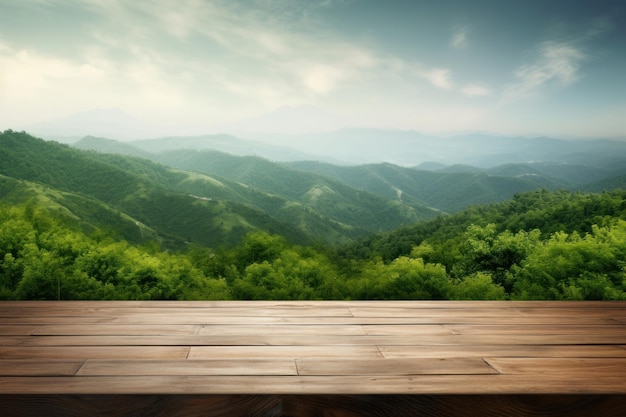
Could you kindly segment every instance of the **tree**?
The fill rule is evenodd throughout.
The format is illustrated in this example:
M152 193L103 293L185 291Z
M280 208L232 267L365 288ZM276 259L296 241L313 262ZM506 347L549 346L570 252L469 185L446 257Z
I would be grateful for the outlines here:
M507 294L502 286L493 282L492 278L489 274L478 272L474 274L466 277L459 282L453 289L451 298L458 300L503 300L507 299Z

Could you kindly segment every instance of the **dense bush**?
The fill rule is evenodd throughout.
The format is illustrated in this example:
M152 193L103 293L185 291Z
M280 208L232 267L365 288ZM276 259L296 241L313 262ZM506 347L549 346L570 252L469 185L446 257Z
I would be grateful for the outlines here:
M290 244L282 237L262 232L249 233L238 246L231 248L195 247L183 253L162 252L157 245L137 246L111 238L101 231L87 235L35 203L0 207L0 298L7 299L548 299L578 299L601 300L626 299L626 230L624 192L595 195L540 192L523 194L508 202L467 210L457 215L417 225L413 228L374 238L340 250L324 247L303 247ZM401 254L390 259L388 254L397 252Z

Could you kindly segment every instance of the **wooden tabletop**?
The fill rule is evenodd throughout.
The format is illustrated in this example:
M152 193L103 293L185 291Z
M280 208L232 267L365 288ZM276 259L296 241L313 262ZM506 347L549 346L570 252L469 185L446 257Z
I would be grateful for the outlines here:
M189 302L63 302L0 302L0 394L322 394L626 394L626 302L464 302L442 301Z

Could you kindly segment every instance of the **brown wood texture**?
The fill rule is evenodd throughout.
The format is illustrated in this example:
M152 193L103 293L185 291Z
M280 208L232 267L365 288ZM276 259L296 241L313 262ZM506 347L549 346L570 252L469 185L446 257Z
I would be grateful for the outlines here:
M0 408L12 415L187 415L329 416L474 415L626 415L626 302L313 301L301 302L111 302L0 302Z

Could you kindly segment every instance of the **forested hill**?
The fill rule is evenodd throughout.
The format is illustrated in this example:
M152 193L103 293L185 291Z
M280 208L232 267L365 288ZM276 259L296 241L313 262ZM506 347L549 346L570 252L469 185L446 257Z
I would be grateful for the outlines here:
M387 163L372 164L355 166L342 166L312 161L301 161L286 163L289 167L307 172L311 172L341 180L350 186L390 198L399 198L408 203L416 202L437 208L448 213L453 213L473 205L482 205L510 199L517 193L539 189L557 190L561 189L597 192L626 188L626 154L617 153L603 158L596 154L585 163L578 158L575 162L543 162L511 163L488 168L480 168L464 165L444 165L426 164L416 167L402 167Z
M227 155L217 155L213 166L221 170L230 169L226 162L233 162L238 182L219 176L178 170L145 159L85 151L31 137L25 133L7 131L0 135L0 299L586 299L603 300L626 299L626 190L597 193L539 190L517 193L512 199L488 205L477 205L455 213L417 222L420 212L408 205L354 189L328 177L300 176L293 191L288 177L293 172L258 158L231 161ZM171 154L175 157L200 155L206 163L206 155L180 152ZM269 170L266 177L256 177L259 168ZM410 225L393 229L391 221ZM275 175L280 186L268 184Z
M137 242L158 236L159 241L167 247L182 248L188 242L206 245L233 245L240 241L247 232L261 230L282 235L292 242L303 243L315 241L336 244L379 231L388 230L436 215L436 210L412 206L351 188L337 181L309 175L305 182L287 172L268 172L263 176L256 174L236 181L217 176L178 170L144 159L129 156L106 154L74 149L66 145L41 140L24 133L8 131L0 135L0 174L7 190L3 198L15 202L35 196L45 199L48 203L65 209L86 225L117 230L124 239ZM230 159L224 154L217 157L214 163ZM263 188L258 179L264 179L271 184Z
M472 207L450 216L441 216L433 220L416 224L389 232L372 235L339 249L343 256L350 259L370 259L379 257L386 261L410 254L415 247L425 243L439 247L444 251L450 245L458 245L465 236L467 229L472 226L485 227L492 225L494 233L538 230L546 238L556 233L577 234L583 236L592 232L595 226L606 226L618 219L626 220L626 190L616 190L611 192L597 193L569 192L563 190L552 192L542 188L535 191L516 194L513 199L493 204ZM442 258L446 256L442 251L438 256Z
M184 170L190 170L243 183L272 194L310 204L311 189L314 196L322 190L318 185L328 186L353 201L331 207L325 204L317 207L329 215L336 208L346 207L354 202L354 190L362 190L387 200L395 201L416 210L420 218L427 218L433 214L426 207L447 213L453 213L470 206L497 202L512 198L514 194L543 188L551 190L564 189L573 191L580 190L598 192L626 187L626 144L615 142L572 142L576 152L556 156L556 149L564 150L564 142L551 152L537 154L553 158L542 161L498 164L496 156L490 155L490 146L471 151L491 158L491 168L481 168L465 165L422 164L416 167L397 166L388 162L353 166L338 165L308 160L278 163L254 156L237 156L220 152L215 149L228 149L242 153L245 147L252 144L233 137L215 136L152 139L125 143L99 138L87 137L74 144L78 148L95 150L105 153L121 153L129 155L140 155L158 162ZM420 152L422 144L418 141L413 143L406 141L402 145L412 152ZM552 142L520 140L525 147L534 144L546 146ZM454 140L462 149L469 145ZM506 143L513 147L516 142L504 141L499 147ZM491 139L487 142L494 146L498 142ZM584 149L588 158L582 158ZM354 213L344 212L352 218ZM232 147L225 147L229 140ZM251 146L248 153L257 148ZM356 138L352 138L353 144L357 143Z
M31 202L0 209L0 299L397 299L575 299L605 300L626 299L626 191L594 195L539 191L518 195L513 201L464 211L454 216L438 218L415 227L376 237L342 250L291 245L281 236L260 232L248 234L240 244L230 249L195 246L183 252L175 253L115 240L102 231L85 234L52 212Z

